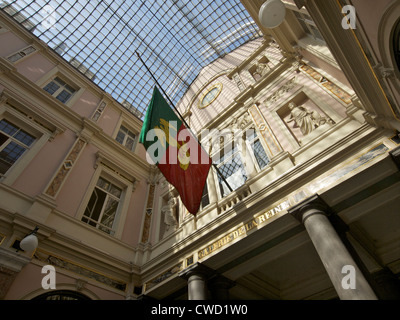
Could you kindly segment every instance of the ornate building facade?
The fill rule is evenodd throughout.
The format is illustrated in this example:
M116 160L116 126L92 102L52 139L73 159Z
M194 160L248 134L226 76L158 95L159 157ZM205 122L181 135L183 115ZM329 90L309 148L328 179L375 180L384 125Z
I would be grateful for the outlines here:
M263 1L242 0L243 4L264 34L205 67L176 106L213 160L218 170L210 170L197 216L190 215L182 204L176 191L146 159L144 147L136 142L143 122L100 89L87 77L4 13L0 12L0 42L9 44L0 48L0 155L0 299L80 298L111 300L136 299L176 300L189 299L293 300L318 299L400 299L400 218L398 208L400 193L399 116L400 112L399 27L400 6L397 1L309 1L285 1L287 19L276 29L265 29L257 18ZM18 243L36 227L39 243L35 252L23 252ZM342 23L347 14L341 9L349 4L357 11L357 29L345 28ZM56 289L43 288L43 269L51 265L56 272ZM231 192L220 175L230 184Z

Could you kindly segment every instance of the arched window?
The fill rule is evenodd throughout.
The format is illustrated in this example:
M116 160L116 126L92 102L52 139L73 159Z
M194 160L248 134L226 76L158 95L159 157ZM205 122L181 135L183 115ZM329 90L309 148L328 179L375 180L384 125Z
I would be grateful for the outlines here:
M393 36L393 50L394 56L399 70L400 72L400 21L399 19L395 28Z
M54 300L58 301L71 300L91 300L88 297L78 292L73 291L69 290L59 290L55 291L51 291L34 298L31 300Z

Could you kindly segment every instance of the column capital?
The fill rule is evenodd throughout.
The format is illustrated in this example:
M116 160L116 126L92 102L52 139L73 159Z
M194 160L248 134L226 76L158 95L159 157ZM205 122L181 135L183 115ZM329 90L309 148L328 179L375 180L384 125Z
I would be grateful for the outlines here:
M302 223L304 223L305 217L306 219L309 215L308 214L306 218L303 214L311 210L315 210L315 213L322 213L328 216L330 215L331 211L329 207L318 194L317 194L308 198L296 205L289 209L288 212L290 214L295 218Z
M215 274L214 270L208 267L203 264L197 262L189 267L181 271L178 275L182 278L188 280L191 276L196 275L202 276L205 280L209 278Z

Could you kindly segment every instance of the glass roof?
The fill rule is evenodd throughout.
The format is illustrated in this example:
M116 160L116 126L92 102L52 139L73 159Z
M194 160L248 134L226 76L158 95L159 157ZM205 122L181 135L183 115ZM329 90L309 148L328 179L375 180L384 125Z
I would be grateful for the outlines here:
M105 1L61 0L44 1L10 0L0 2L0 7L35 35L42 40L84 74L102 89L140 118L144 116L155 82L135 54L137 50L144 61L174 104L178 102L204 66L215 60L224 56L241 45L262 35L257 26L239 0L199 0L183 1L179 0L139 1L109 0Z

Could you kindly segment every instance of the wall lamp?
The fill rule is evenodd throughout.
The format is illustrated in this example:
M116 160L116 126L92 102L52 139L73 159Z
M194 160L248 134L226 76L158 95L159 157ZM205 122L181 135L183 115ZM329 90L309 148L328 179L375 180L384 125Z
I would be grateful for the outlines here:
M38 246L38 239L36 235L37 231L38 231L39 227L36 226L34 230L28 235L23 239L21 241L19 245L19 247L23 250L27 252L31 252L35 250Z

